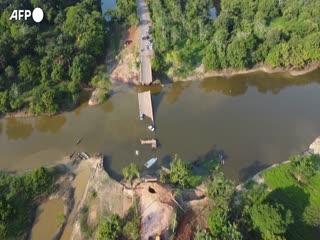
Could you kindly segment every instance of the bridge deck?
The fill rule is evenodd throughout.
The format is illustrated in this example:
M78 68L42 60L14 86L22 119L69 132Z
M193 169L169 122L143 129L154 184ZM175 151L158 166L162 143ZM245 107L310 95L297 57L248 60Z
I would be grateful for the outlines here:
M150 50L150 44L151 35L149 31L151 24L151 20L149 10L145 0L137 0L137 11L140 21L139 25L140 39L139 38L140 46L140 83L143 85L149 85L151 84L153 80L152 78L151 59L153 52L151 48ZM149 36L149 39L143 39L143 37L147 37L145 36Z
M154 123L153 109L152 105L151 92L149 91L145 91L147 92L138 93L139 109L140 116L142 113L143 115L149 117Z

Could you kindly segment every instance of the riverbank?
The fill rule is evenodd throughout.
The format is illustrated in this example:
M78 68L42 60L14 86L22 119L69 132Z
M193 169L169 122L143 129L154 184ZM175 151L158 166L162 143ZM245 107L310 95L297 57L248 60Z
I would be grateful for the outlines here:
M132 26L123 33L119 43L120 47L119 52L116 53L116 55L110 54L107 56L106 63L108 67L108 73L112 82L115 83L119 82L129 84L138 85L139 83L139 27Z
M249 215L254 226L261 229L262 236L270 234L283 236L287 239L299 240L302 235L304 239L317 239L320 232L320 221L319 217L320 191L319 185L320 175L320 138L318 137L310 146L308 150L301 154L292 157L287 161L280 164L275 164L263 170L244 183L237 186L237 193L234 201L235 209L240 208L247 217ZM247 225L251 224L241 218L236 220L241 222L241 224ZM280 224L273 221L277 218L277 214L282 219ZM273 230L275 226L282 226L282 230L278 231ZM261 219L267 219L261 223ZM255 212L258 208L259 212Z
M205 71L203 67L203 66L198 67L190 76L186 77L172 76L168 76L174 81L188 81L201 80L206 78L215 77L226 77L226 78L239 75L244 75L258 72L262 72L270 74L281 73L287 74L291 76L300 76L312 72L316 70L320 67L320 62L316 62L305 66L305 67L301 69L289 68L280 68L282 67L274 68L269 67L271 66L263 65L257 65L250 69L234 70L236 69L228 69L213 71Z
M283 162L274 164L268 167L257 173L252 177L247 180L243 183L239 184L236 188L238 192L246 191L246 185L251 182L255 182L257 184L263 184L264 182L262 175L268 171L284 164L288 164L292 161L288 160ZM304 151L303 155L307 155L306 156L314 154L320 156L320 136L314 140L306 151Z
M207 228L209 213L212 209L212 203L208 200L211 192L207 190L209 179L221 176L216 172L204 180L203 184L197 187L188 189L179 187L169 182L165 184L160 182L156 177L146 177L138 178L131 182L123 180L119 182L111 178L104 168L104 159L102 155L96 155L87 159L79 158L79 153L67 157L58 165L52 168L59 176L54 184L54 191L46 198L42 198L38 205L43 207L44 217L40 211L35 222L37 227L32 234L39 237L39 227L57 221L57 219L42 219L52 215L46 207L46 203L52 203L53 210L61 207L56 207L57 203L63 201L63 210L61 214L57 213L60 219L52 236L45 236L52 239L70 240L95 239L101 219L116 214L126 221L131 208L138 208L141 223L139 230L142 239L162 235L166 240L173 236L177 239L186 236L193 236L196 227ZM252 178L236 188L240 194L246 194L252 187L251 181L260 186L269 183L276 184L275 180L271 181L270 174L276 172L281 175L282 169L288 170L293 162L286 161L263 170ZM297 163L304 161L315 154L320 154L320 136L312 143L304 156ZM281 182L286 181L287 174L282 178ZM304 170L298 174L308 174ZM83 180L81 176L84 170L85 176ZM315 200L311 201L314 207ZM308 210L308 215L312 213Z

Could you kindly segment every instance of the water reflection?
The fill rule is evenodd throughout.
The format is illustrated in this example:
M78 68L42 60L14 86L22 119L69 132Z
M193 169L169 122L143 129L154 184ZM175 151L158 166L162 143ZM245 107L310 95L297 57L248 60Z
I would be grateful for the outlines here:
M152 95L156 95L161 93L162 89L162 86L159 84L155 84L157 85L145 86L137 86L135 87L137 92L139 93L143 92L150 91Z
M102 107L101 107L104 112L109 113L113 112L114 108L114 106L112 102L113 101L107 100L106 103L103 104Z
M200 83L201 88L205 91L208 92L216 91L228 96L235 96L242 95L246 92L248 88L247 84L243 81L229 78L229 79L214 78L210 78L205 80Z
M253 87L257 89L261 93L271 93L276 94L280 93L280 91L292 86L300 86L307 85L314 82L320 83L319 78L313 77L316 73L311 73L305 76L296 77L284 76L286 74L268 74L259 72L248 75L239 76L235 76L228 78L219 77L209 78L204 80L200 83L200 87L207 92L217 91L227 96L238 96L242 95L246 93L249 87Z
M8 139L13 140L23 139L27 139L32 133L33 132L33 128L32 124L23 119L12 118L8 118L6 121L6 132Z
M41 132L47 132L55 134L59 132L60 130L64 125L66 121L66 119L64 115L63 115L52 116L54 117L45 116L36 118L35 123L35 128Z
M173 83L171 87L166 94L166 95L165 99L167 103L172 104L176 102L181 94L191 85L191 84L190 80L189 82L177 82Z
M141 146L139 139L153 136L146 127L146 122L139 120L138 113L137 89L121 85L104 105L93 107L83 104L73 112L68 112L53 118L1 119L3 134L0 138L0 168L11 170L29 169L45 164L52 164L61 160L64 155L76 151L97 152L107 155L107 163L114 171L113 175L120 173L122 168L133 161L142 167L147 160L156 155L159 159L158 164L167 164L173 154L177 153L185 161L193 161L203 158L211 158L218 149L228 156L223 167L226 174L234 179L243 179L253 174L262 167L287 159L290 155L304 150L320 133L319 119L320 83L320 72L297 77L278 75L253 74L230 78L216 78L190 82L180 82L166 85L160 92L155 90L152 98L158 139L161 145L155 152L146 146ZM85 139L75 147L75 142L80 138ZM135 150L140 150L139 158L134 155ZM210 94L218 91L222 94ZM27 140L22 141L19 139L25 139L31 134Z

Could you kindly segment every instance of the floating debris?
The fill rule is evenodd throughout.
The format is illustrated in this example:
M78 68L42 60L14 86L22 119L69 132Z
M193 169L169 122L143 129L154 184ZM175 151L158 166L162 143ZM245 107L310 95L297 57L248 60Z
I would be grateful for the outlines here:
M154 132L155 131L155 127L153 125L149 125L148 128L151 132Z
M149 145L147 144L151 145L151 147L155 149L156 147L157 149L157 140L156 139L144 140L140 139L140 143L143 145Z
M82 142L83 138L79 138L76 143L76 145L78 145Z

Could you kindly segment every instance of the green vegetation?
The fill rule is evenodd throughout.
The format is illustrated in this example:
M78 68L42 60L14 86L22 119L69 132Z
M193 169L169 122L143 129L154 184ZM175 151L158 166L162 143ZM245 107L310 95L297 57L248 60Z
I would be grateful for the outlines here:
M11 112L26 108L36 114L46 113L53 114L61 109L74 106L78 99L81 87L89 84L95 70L95 66L106 53L106 24L101 12L100 1L94 0L48 1L39 1L31 0L25 1L19 0L11 2L1 0L0 4L1 8L0 25L0 113ZM36 24L32 21L8 21L13 9L32 9L40 5L45 13L45 18L40 24Z
M194 240L211 240L215 239L210 235L210 233L204 230L197 230L196 234L195 232Z
M291 158L289 163L280 165L267 170L260 175L264 178L264 183L258 183L250 181L244 185L246 190L239 192L235 191L234 185L231 181L226 179L222 173L218 171L213 172L212 176L206 181L207 194L210 200L208 219L208 230L198 230L195 235L195 239L243 239L266 240L284 240L317 239L320 228L320 219L319 215L320 203L320 157L315 155L309 155L307 156L295 156Z
M306 64L320 60L320 20L318 16L320 11L320 1L310 1L288 0L284 1L272 0L221 0L219 16L214 20L210 15L209 11L213 6L213 1L201 0L197 1L191 0L183 0L179 1L171 0L148 0L153 22L153 31L155 55L153 68L158 71L165 71L170 75L186 75L203 63L206 70L216 70L228 68L238 69L249 68L257 64L261 63L276 67L304 67Z
M128 213L126 217L125 218L125 223L123 227L123 235L125 239L130 240L139 240L140 238L140 217L141 219L139 208L139 201L136 199L134 199L134 203L132 207L130 208Z
M264 173L265 183L267 187L271 189L271 192L265 197L266 201L272 204L282 204L284 208L291 211L294 220L292 224L288 226L285 235L287 239L315 239L319 231L320 224L319 219L320 193L320 184L319 186L320 178L320 157L315 155L302 157L297 156L293 157L290 164L280 165L281 166L269 170Z
M222 172L218 171L213 172L211 177L207 180L206 184L207 194L210 200L210 209L208 221L208 226L211 234L206 233L205 237L212 237L212 239L228 239L239 240L243 239L242 235L238 228L238 226L232 219L232 211L233 203L235 192L235 188L234 183L227 179L225 177Z
M289 224L293 222L292 218L292 214L290 210L285 211L283 206L278 204L272 205L265 203L259 204L254 204L251 209L248 210L250 216L252 220L253 228L260 231L263 239L270 239L271 237L275 238L275 236L284 234ZM285 216L281 216L281 212L285 212Z
M136 2L135 0L117 0L116 3L116 8L114 9L109 10L108 14L110 15L113 21L122 22L129 26L137 25L138 23L137 9Z
M121 233L121 220L119 216L114 214L107 217L101 221L98 227L98 234L97 239L100 240L110 239L111 240L117 240L119 237Z
M132 240L140 240L140 216L138 204L139 203L135 198L133 206L129 210L127 215L123 220L117 215L113 214L108 216L99 223L97 233L97 239L100 240L106 240L104 239L113 240L121 239Z
M319 218L320 194L320 188L319 184L320 178L320 157L315 155L309 156L296 156L291 158L289 164L283 164L265 171L262 176L266 182L263 184L249 183L247 187L249 190L243 193L244 202L242 207L241 220L246 229L251 229L248 234L255 236L256 239L290 239L294 240L303 239L316 239L320 227Z
M139 170L137 165L133 163L131 163L131 164L125 167L122 171L124 178L130 182L135 178L139 178L140 176Z
M0 239L16 239L20 236L25 233L26 229L31 225L36 204L38 198L51 192L53 185L54 177L52 172L45 168L40 168L38 169L20 176L14 176L4 173L0 173Z
M192 174L190 166L181 159L176 155L174 159L170 165L170 181L171 183L179 185L183 187L187 187L190 186L190 179Z
M89 209L88 205L84 205L80 210L80 229L83 234L84 234L85 238L91 238L95 230L95 226L92 226L88 224L88 219Z
M182 188L191 188L200 185L203 180L203 177L194 173L192 169L191 165L182 160L178 155L175 155L173 160L170 165L170 169L169 173L167 173L163 171L160 172L160 182L165 183L170 183Z

